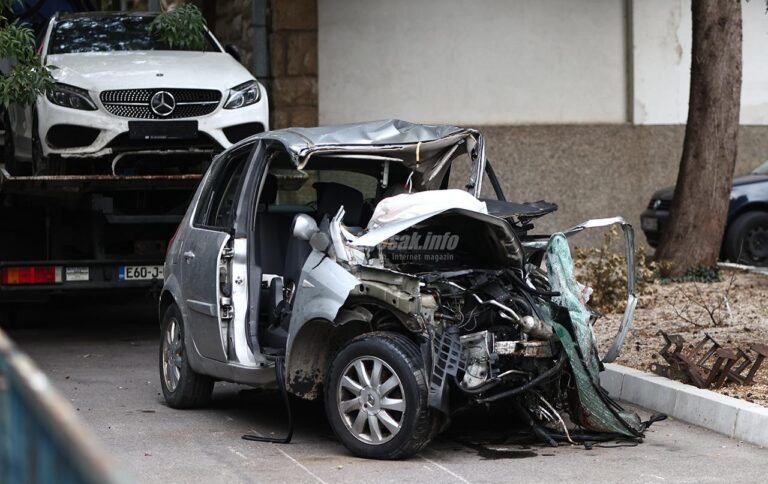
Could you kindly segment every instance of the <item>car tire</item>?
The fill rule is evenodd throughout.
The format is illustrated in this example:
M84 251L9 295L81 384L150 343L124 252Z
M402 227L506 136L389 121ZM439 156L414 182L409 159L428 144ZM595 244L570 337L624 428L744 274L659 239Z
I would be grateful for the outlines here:
M211 395L215 383L212 378L197 373L190 367L185 344L185 326L179 309L174 303L165 312L161 326L161 337L159 355L159 365L161 386L165 400L170 407L179 409L199 407L207 403Z
M32 126L32 171L35 176L46 175L60 175L64 174L63 165L63 161L59 155L52 155L46 156L43 154L42 143L39 136L37 116L34 114Z
M760 266L768 266L768 212L756 211L750 211L739 216L727 229L725 241L725 255L731 261L739 263Z
M429 442L434 432L432 413L428 405L428 382L423 362L418 346L403 335L389 332L376 332L363 335L352 340L340 350L331 363L327 376L324 394L326 414L332 428L339 439L352 453L360 457L374 459L399 459L408 457L422 450Z
M4 139L4 143L2 151L2 156L5 167L8 173L13 176L22 176L31 174L31 167L29 163L20 163L15 156L15 151L14 138L9 115L6 108L3 115Z

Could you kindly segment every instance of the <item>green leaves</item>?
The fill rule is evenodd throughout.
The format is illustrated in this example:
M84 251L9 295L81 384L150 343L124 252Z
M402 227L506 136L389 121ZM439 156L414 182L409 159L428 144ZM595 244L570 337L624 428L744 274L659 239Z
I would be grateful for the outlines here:
M11 70L7 75L0 77L0 101L6 106L13 103L17 103L26 105L33 104L39 95L45 94L53 85L53 80L48 68L42 65L39 57L35 51L35 44L33 32L15 22L7 24L6 19L0 16L0 23L4 25L0 29L0 58L10 58L16 61ZM0 1L0 7L5 7L16 0Z
M169 11L161 13L155 18L150 26L150 32L162 41L167 43L171 49L198 51L205 50L207 44L206 31L206 23L201 12L195 5L185 4Z
M0 77L0 102L7 106L14 103L26 105L31 105L36 101L37 97L44 94L50 90L53 85L53 80L47 67L43 66L38 63L34 64L19 63L14 66L8 76Z

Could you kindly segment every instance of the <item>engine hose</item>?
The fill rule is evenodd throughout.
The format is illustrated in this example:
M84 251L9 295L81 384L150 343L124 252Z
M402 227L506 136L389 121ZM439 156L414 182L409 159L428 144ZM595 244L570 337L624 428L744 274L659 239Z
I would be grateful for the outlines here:
M513 303L525 309L525 311L521 311L526 314L534 314L530 304L524 297L520 296L511 296L508 301L508 303Z
M557 291L544 291L536 289L530 287L521 280L513 271L509 271L510 276L514 279L518 286L518 287L531 294L546 298L556 297L561 295L561 293Z
M551 368L524 385L483 398L477 400L478 403L487 403L510 397L530 390L556 374L562 367L566 359L565 351L563 351L557 363Z
M288 421L288 430L287 435L283 438L278 438L264 437L257 435L247 434L242 436L242 439L251 441L272 443L287 444L291 442L294 429L293 417L288 394L286 387L284 375L284 357L281 356L275 359L275 370L278 387L282 397L286 410Z
M503 380L499 378L490 381L485 383L478 387L472 388L467 388L461 385L456 375L454 375L453 378L454 382L459 389L463 392L469 394L478 394L483 393L499 385Z

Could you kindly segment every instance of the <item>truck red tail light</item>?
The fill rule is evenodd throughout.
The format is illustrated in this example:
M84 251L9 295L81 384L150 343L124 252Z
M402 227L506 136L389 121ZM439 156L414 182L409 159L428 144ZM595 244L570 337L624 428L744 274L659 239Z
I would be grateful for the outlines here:
M0 284L5 285L22 285L45 284L54 284L61 281L61 268L54 266L32 266L30 267L7 267L0 269Z

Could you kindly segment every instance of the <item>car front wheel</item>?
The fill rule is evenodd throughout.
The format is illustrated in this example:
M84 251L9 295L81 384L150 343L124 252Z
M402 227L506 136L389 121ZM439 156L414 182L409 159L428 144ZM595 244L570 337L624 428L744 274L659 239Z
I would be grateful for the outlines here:
M428 386L421 356L417 345L404 336L396 333L380 332L363 335L354 339L343 348L332 362L326 381L324 396L327 416L336 435L349 450L360 457L376 459L400 459L415 454L428 444L432 431L431 413L427 404Z
M171 305L165 312L162 323L159 364L161 386L164 397L169 406L173 408L190 408L202 406L209 400L214 386L214 379L197 373L189 365L184 336L185 329L181 313L176 305Z
M740 215L729 227L726 234L725 249L726 255L729 260L739 263L760 266L768 266L768 213L759 211L752 211Z

